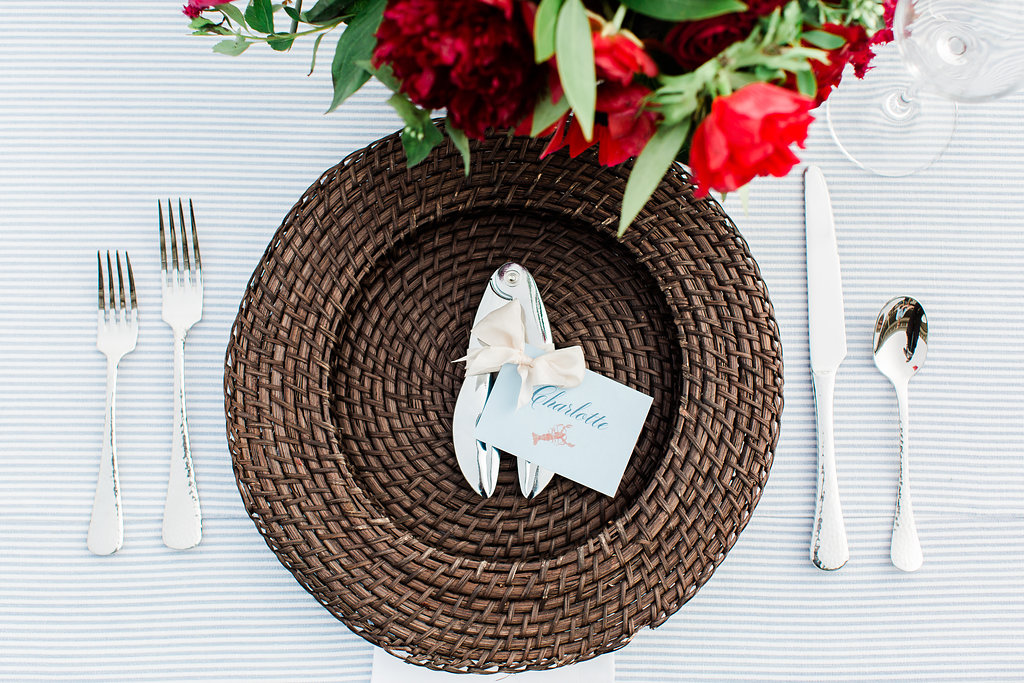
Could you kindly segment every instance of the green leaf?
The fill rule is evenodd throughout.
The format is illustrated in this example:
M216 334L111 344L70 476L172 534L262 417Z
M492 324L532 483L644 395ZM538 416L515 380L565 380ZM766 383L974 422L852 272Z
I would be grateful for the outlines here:
M248 27L241 10L233 4L229 2L218 5L215 9L219 10L230 21L242 28Z
M305 13L306 21L310 23L324 23L332 21L345 15L356 0L321 0L309 10Z
M288 51L294 42L294 36L287 34L275 34L275 36L268 38L268 44L274 51Z
M251 45L244 37L238 36L236 38L220 41L213 46L214 52L231 56L236 56L241 54Z
M640 14L657 19L675 22L702 19L746 10L747 6L737 0L622 0L623 5Z
M422 127L425 122L430 120L429 113L419 108L408 99L408 97L400 93L395 93L388 101L405 123L409 126L418 127Z
M369 80L371 73L357 64L356 62L370 60L376 43L375 34L382 19L383 11L386 5L386 0L371 0L362 12L353 18L339 38L335 52L332 67L332 78L334 86L334 96L327 113L333 111L343 102Z
M445 127L449 137L462 156L464 164L464 172L466 176L470 176L471 164L469 142L465 133L460 129L456 127L448 116Z
M364 60L356 60L353 63L374 76L392 92L399 92L401 84L395 76L390 66L383 63L379 69L374 67L369 59Z
M288 16L296 22L301 22L305 20L302 14L295 8L291 6L283 6L283 9Z
M421 130L413 130L408 127L404 128L401 134L401 139L406 156L408 168L418 164L426 158L437 144L443 141L443 134L431 123Z
M214 22L207 18L202 16L200 16L193 19L189 24L189 28L196 30L202 29L205 27L210 26L214 24Z
M801 94L811 97L815 97L817 90L817 85L815 77L812 71L808 69L796 72L796 77L798 89Z
M534 21L535 62L541 63L551 58L555 52L555 29L559 12L564 0L541 0Z
M251 0L245 12L245 18L250 28L257 32L268 34L274 33L273 20L273 13L270 0Z
M313 45L312 52L311 62L309 71L307 75L311 75L315 69L317 56L319 47L323 37L327 34L323 33L319 33Z
M412 167L424 160L437 144L443 140L443 136L433 123L430 117L430 113L416 106L404 95L396 93L387 101L398 113L406 124L401 133L401 138L407 159L407 166Z
M618 232L618 237L622 236L652 195L685 142L690 129L690 122L686 121L677 125L659 127L638 156L631 172L624 192Z
M556 29L556 48L558 73L565 95L575 114L586 140L592 139L596 101L596 76L592 41L588 17L581 0L566 0L559 13Z
M838 48L845 44L845 38L825 31L815 30L804 32L801 36L802 40L822 49L829 50L833 50Z
M569 109L569 105L566 97L561 97L558 103L552 103L551 92L547 92L544 96L540 98L535 106L533 114L530 135L531 137L535 137L565 116Z

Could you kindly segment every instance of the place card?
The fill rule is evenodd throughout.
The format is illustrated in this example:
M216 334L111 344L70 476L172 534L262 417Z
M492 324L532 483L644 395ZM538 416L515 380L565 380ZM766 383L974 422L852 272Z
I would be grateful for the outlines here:
M515 365L507 364L501 368L477 425L476 438L514 456L524 459L609 496L614 496L652 405L652 397L591 371L586 371L582 383L572 389L540 384L533 388L528 402L516 410L521 381ZM528 347L530 356L540 352Z

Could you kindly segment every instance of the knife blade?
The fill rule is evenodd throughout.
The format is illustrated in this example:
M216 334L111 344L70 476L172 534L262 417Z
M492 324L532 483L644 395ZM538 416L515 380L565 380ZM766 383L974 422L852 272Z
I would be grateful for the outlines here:
M459 390L452 420L453 443L459 466L467 482L480 496L489 497L495 492L500 468L500 454L498 450L476 439L474 431L496 377L492 374L467 376ZM496 270L490 278L475 315L473 323L474 327L485 317L513 299L524 279L522 267L512 263L506 263ZM481 341L471 333L467 351L481 346Z
M833 408L835 380L838 369L847 352L845 321L839 260L831 201L824 175L817 166L809 166L804 172L809 338L810 361L816 414L818 467L815 514L810 551L811 563L823 570L840 569L850 558L839 494L834 445Z
M514 296L521 304L525 313L526 341L530 345L547 350L553 350L552 334L548 317L536 281L524 267L521 276L522 281L515 289ZM522 458L517 458L517 467L521 492L528 498L532 498L540 493L548 484L554 476L554 472L541 467Z

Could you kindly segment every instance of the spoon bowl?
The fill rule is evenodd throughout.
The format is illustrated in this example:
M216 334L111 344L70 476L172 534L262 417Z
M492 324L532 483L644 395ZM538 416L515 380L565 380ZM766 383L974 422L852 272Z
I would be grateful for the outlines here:
M927 355L928 337L927 317L922 305L915 298L903 296L895 298L886 303L879 315L874 329L873 350L875 363L882 374L889 378L891 382L908 382L924 364Z
M897 395L899 419L900 473L890 557L894 565L904 571L915 571L923 565L923 558L914 518L910 495L908 386L910 380L922 367L927 356L928 338L928 322L923 306L915 298L905 296L893 298L882 307L874 327L873 350L875 365L892 383Z

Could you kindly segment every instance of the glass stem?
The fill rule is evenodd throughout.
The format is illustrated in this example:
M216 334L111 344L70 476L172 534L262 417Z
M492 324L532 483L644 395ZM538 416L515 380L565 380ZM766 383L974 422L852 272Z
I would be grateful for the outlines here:
M920 84L914 83L904 87L898 88L889 93L883 104L883 109L888 116L895 120L905 120L914 117L919 110L918 97L920 90Z

